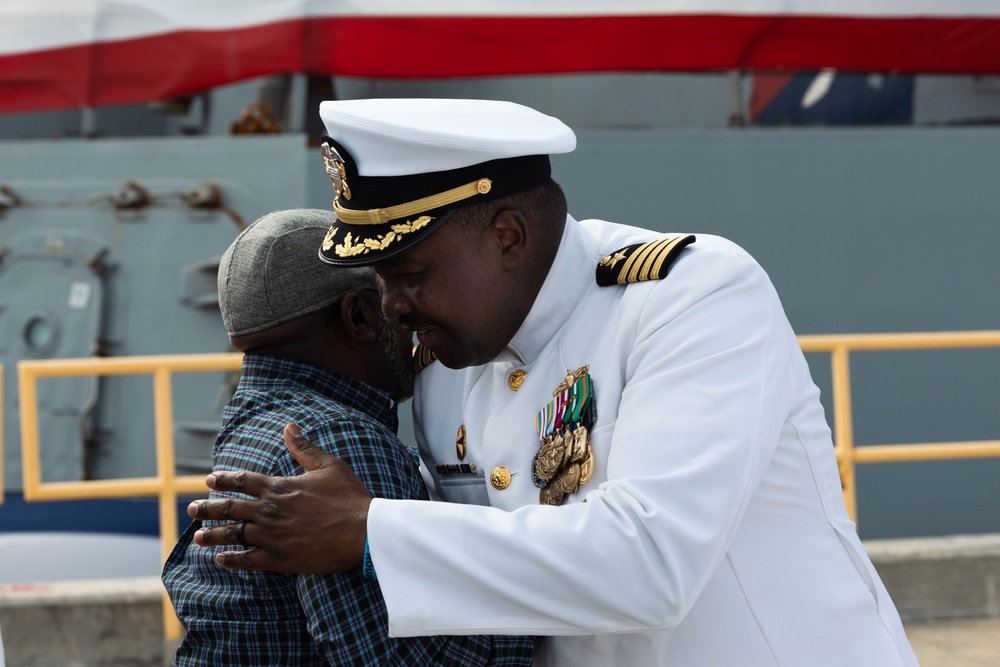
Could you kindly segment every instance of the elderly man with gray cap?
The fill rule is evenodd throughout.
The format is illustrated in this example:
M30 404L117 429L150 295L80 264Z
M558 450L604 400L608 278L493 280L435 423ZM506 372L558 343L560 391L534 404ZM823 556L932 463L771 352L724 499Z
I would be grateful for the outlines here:
M295 421L316 445L349 463L366 493L383 498L423 500L428 498L415 455L397 438L397 403L412 395L411 336L381 313L373 269L362 267L328 267L315 254L335 216L319 210L292 210L268 214L240 234L221 259L218 277L219 306L233 346L244 353L240 383L225 409L224 422L213 452L213 468L292 476L304 472L284 448L281 432L287 422ZM215 563L216 550L199 549L191 539L203 522L195 521L182 536L164 566L163 581L186 632L174 658L174 666L243 665L531 665L533 644L529 638L488 636L389 638L384 602L378 585L363 568L326 575L223 571ZM225 525L247 549L242 523L205 522L209 525ZM233 494L214 493L220 499Z

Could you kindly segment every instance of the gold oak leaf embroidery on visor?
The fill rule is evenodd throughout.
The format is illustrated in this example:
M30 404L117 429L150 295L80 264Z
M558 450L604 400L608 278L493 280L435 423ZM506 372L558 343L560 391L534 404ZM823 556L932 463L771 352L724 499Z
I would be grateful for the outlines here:
M391 231L384 235L380 235L376 238L369 238L355 241L351 232L348 232L342 244L336 245L335 252L339 257L350 257L367 253L372 250L384 250L391 242L400 238L404 235L421 229L431 222L434 218L430 216L421 216L415 220L400 224L392 225Z
M323 241L322 245L322 249L325 251L329 250L333 245L333 239L337 231L337 227L331 227L328 231Z

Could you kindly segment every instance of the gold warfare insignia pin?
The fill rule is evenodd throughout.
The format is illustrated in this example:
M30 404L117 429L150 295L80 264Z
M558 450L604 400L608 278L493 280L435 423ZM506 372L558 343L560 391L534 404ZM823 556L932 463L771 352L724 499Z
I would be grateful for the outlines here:
M459 460L464 460L466 453L466 431L463 423L459 426L456 439L456 453Z

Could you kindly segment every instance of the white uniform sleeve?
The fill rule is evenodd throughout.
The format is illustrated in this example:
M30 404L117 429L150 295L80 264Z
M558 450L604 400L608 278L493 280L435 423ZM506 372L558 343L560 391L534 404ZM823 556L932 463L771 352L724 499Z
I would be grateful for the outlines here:
M488 507L375 499L367 521L371 552L390 616L390 632L398 636L492 632L561 635L626 632L676 626L683 618L722 561L748 503L763 476L791 405L791 350L799 351L765 272L744 254L723 249L705 253L696 261L680 261L664 281L642 289L647 296L625 364L625 383L607 457L607 479L583 501L558 507L529 506L510 512Z

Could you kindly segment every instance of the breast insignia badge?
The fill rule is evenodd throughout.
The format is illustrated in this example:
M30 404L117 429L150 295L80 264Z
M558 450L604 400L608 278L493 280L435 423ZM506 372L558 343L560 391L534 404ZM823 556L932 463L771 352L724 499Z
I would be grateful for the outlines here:
M536 415L536 427L540 442L539 450L532 462L532 477L536 486L540 488L539 498L540 504L559 505L569 495L577 493L581 485L588 482L593 472L594 460L592 448L589 442L589 432L597 418L593 381L589 371L589 365L585 365L574 371L567 371L567 375L553 393L553 400Z

